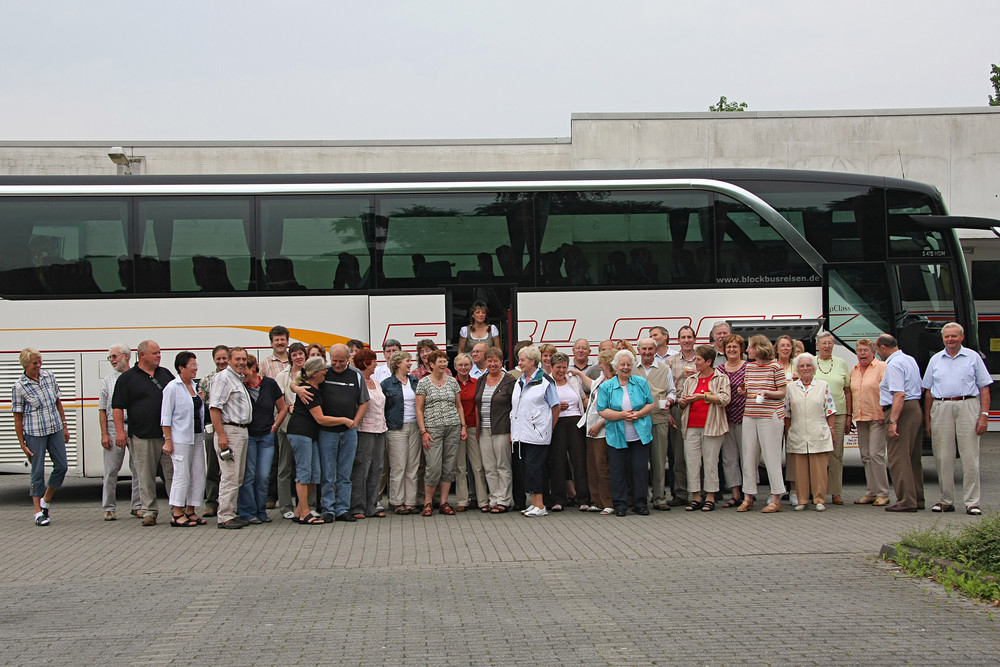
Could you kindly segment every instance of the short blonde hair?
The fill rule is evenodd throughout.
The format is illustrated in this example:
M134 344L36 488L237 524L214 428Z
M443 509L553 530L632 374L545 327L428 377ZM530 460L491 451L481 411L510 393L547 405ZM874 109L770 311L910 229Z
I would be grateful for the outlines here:
M749 346L754 348L757 361L772 362L775 358L774 346L766 336L758 334L751 337L749 341Z
M530 345L522 348L518 353L518 355L523 353L528 359L533 361L537 365L539 365L541 361L541 353L538 347Z
M403 351L396 351L390 355L388 362L388 367L390 374L394 375L398 369L399 365L405 360L411 359L411 355L407 352Z
M19 361L23 369L27 370L27 367L35 357L41 357L40 351L34 348L26 347L20 352Z

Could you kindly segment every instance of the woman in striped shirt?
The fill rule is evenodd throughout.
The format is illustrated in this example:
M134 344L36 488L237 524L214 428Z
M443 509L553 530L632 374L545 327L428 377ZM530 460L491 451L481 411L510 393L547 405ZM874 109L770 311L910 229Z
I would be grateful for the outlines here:
M764 513L781 512L780 500L785 488L782 477L781 457L784 411L784 402L787 381L784 370L775 361L775 351L769 340L764 335L756 335L750 338L749 347L753 350L754 362L746 366L744 383L741 391L746 397L742 432L743 446L742 459L744 500L737 510L744 513L752 508L757 489L759 464L762 457L766 468L771 492L770 502L762 509Z

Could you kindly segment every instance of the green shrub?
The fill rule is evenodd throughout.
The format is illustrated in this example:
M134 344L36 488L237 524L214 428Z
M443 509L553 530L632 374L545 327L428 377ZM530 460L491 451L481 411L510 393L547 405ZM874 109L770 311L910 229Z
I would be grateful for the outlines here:
M905 532L901 537L901 543L905 546L918 549L930 557L954 560L996 575L1000 575L1000 514L993 513L962 527L957 533L951 528L935 528Z

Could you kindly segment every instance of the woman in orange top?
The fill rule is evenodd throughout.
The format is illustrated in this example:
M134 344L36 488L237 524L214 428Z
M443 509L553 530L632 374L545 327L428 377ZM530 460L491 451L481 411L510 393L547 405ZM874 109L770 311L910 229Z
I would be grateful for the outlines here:
M876 358L872 340L860 339L856 344L856 352L859 362L851 371L850 379L855 423L858 434L859 449L865 468L867 486L864 496L856 500L854 504L872 504L876 506L888 505L890 500L887 472L887 428L879 396L879 386L883 378L886 364Z

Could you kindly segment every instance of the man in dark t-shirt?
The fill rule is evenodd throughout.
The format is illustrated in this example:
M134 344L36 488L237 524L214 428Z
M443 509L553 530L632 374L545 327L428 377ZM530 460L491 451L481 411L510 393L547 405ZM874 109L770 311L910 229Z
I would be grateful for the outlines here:
M131 441L131 452L134 457L136 473L139 477L139 487L144 526L155 526L158 512L156 492L156 475L158 463L162 468L163 481L169 494L172 478L172 462L170 456L163 452L164 439L160 425L160 414L163 388L174 379L173 373L160 366L160 347L153 341L147 340L140 343L137 350L137 363L118 378L112 398L112 409L116 432L116 444L123 447ZM125 410L129 416L127 432L124 421Z
M369 398L367 385L359 372L348 366L349 352L346 345L336 344L330 350L331 363L320 389L323 415L335 418L336 424L320 426L319 450L322 473L321 482L321 510L324 521L355 521L354 517L349 513L351 492L351 476L357 445L357 434L356 427L364 416Z

